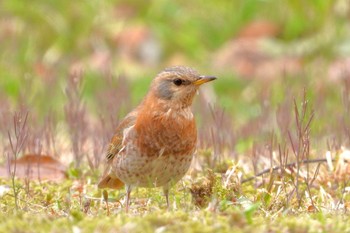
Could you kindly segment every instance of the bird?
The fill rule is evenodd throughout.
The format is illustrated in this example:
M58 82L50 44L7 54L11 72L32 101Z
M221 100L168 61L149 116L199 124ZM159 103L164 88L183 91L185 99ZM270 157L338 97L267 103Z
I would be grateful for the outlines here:
M126 188L126 212L128 212L130 203L130 194L132 190L137 187L162 187L168 208L169 210L169 189L181 179L186 174L190 167L196 149L197 139L197 132L195 120L191 108L193 100L201 85L217 79L215 76L210 76L200 75L195 69L184 66L173 66L165 69L156 75L152 81L148 92L140 104L123 119L118 126L108 146L106 157L106 168L104 174L98 184L98 188L103 189L107 188L116 189Z

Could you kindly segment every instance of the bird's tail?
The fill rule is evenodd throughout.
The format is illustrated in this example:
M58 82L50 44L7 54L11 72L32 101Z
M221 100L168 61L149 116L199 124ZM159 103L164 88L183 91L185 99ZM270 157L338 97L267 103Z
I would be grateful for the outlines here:
M111 177L111 175L106 175L98 184L98 188L103 189L105 188L118 189L122 188L124 185L124 184L121 180L116 177Z

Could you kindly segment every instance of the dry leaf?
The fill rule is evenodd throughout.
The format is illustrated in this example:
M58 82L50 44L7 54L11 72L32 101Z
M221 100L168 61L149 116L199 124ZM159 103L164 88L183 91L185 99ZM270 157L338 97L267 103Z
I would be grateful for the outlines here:
M20 158L15 161L13 159L11 162L11 171L13 171L14 166L16 163L16 177L19 178L47 180L52 180L56 181L64 179L66 176L65 171L66 173L66 167L61 163L57 160L50 156L45 155L26 154ZM10 175L8 171L7 167L0 167L0 177L10 178Z
M315 206L311 205L309 205L307 209L307 210L309 213L313 213L317 212L317 208L316 210Z

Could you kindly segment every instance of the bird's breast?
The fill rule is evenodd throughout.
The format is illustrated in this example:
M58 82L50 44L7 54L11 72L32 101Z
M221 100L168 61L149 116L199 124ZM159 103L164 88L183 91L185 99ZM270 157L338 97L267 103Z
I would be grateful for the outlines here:
M162 112L150 111L145 114L139 116L136 122L135 127L138 137L137 144L142 154L147 156L174 155L193 154L197 139L196 125L191 111L186 109L181 111L171 110Z

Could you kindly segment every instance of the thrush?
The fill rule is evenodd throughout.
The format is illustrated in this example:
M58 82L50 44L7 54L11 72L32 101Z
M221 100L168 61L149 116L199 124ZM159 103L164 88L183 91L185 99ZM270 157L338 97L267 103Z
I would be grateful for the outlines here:
M169 189L183 177L189 169L196 149L197 133L195 121L191 109L191 105L200 85L216 79L216 77L210 76L203 76L193 69L181 66L177 66L166 69L158 74L152 81L149 91L142 101L141 104L132 111L121 121L109 145L106 158L107 164L107 172L97 186L103 188L119 189L126 185L126 212L129 208L131 190L135 187L163 187L165 198L169 209Z

